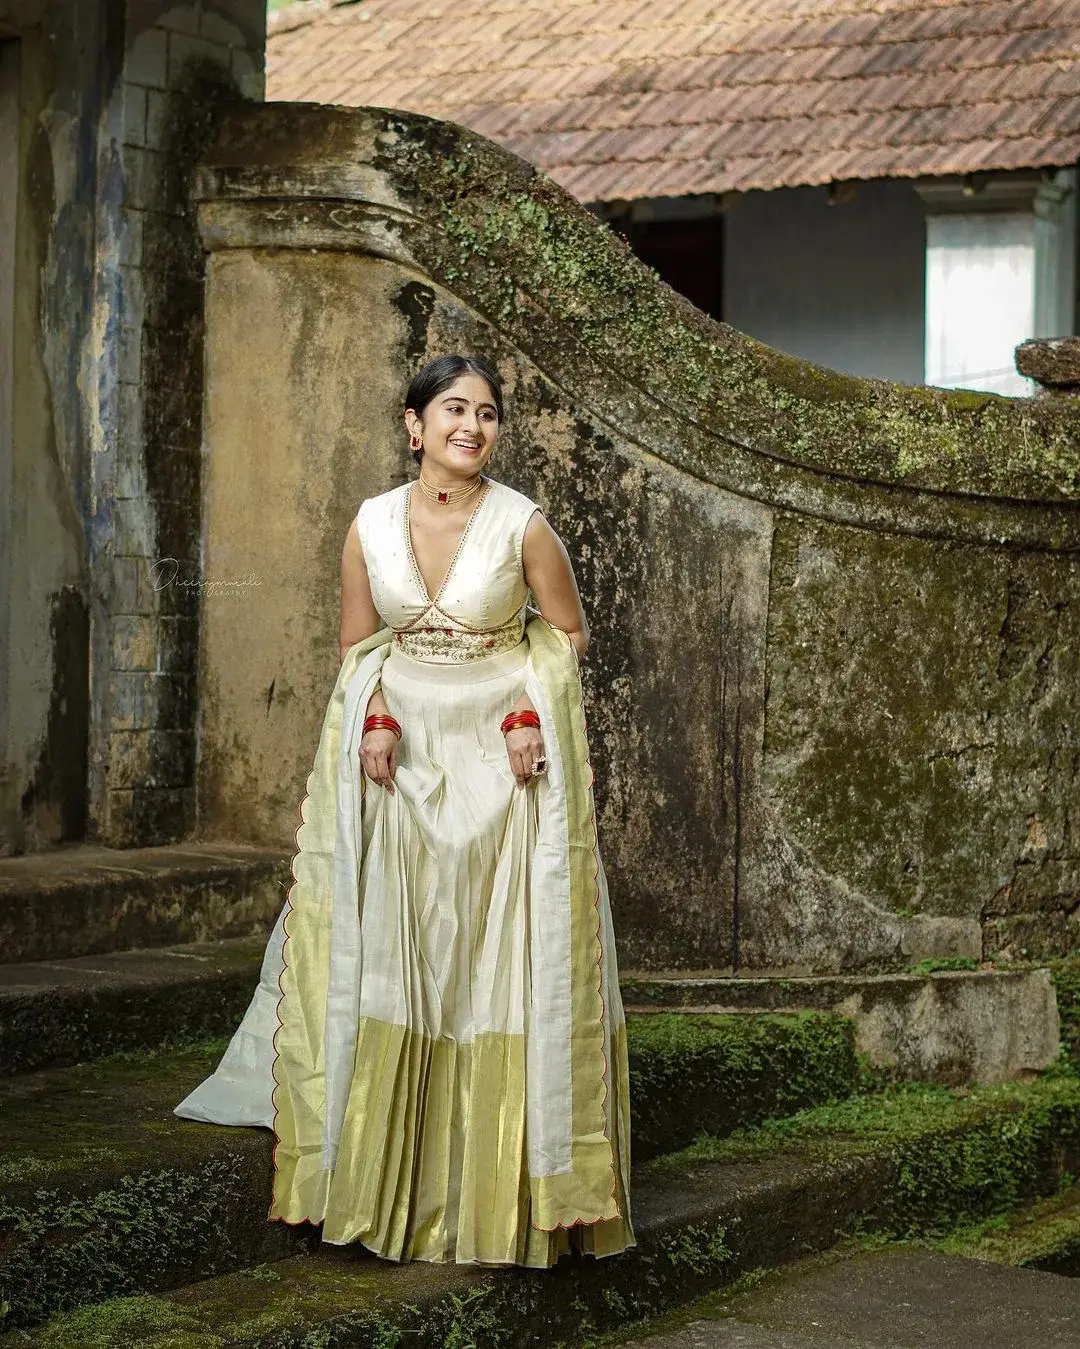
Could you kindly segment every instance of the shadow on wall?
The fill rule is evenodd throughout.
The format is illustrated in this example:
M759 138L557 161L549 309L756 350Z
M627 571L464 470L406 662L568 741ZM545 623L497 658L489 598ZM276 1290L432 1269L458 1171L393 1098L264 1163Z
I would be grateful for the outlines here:
M438 351L476 349L499 361L512 410L497 456L497 475L541 501L572 552L595 637L585 671L599 819L624 967L820 971L891 969L925 957L1026 950L1042 955L1071 946L1080 882L1077 801L1080 622L1080 417L1070 405L913 388L843 376L781 354L707 318L654 278L602 224L529 165L473 134L414 115L280 103L229 116L197 177L201 231L211 255L207 281L206 574L257 574L258 598L230 605L206 596L202 609L200 831L273 844L289 836L335 666L338 557L358 501L409 476L398 410L410 371Z

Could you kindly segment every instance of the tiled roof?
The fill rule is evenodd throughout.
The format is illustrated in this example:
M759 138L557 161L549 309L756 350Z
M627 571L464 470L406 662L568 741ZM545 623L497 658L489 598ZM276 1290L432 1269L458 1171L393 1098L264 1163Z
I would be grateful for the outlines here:
M402 108L466 125L534 162L582 201L685 195L819 183L856 178L908 177L1072 164L1080 160L1080 0L574 0L304 0L271 17L268 54L269 98Z

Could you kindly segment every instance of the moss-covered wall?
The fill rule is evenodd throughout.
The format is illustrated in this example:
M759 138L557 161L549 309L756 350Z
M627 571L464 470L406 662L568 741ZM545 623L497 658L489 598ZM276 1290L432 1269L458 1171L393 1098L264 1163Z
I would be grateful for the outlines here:
M409 374L430 354L467 347L496 359L507 381L510 411L491 471L545 506L572 553L595 636L585 669L601 839L610 875L622 966L815 970L892 968L923 957L976 956L1016 938L1015 910L1065 944L1075 901L1073 828L1077 557L1080 553L1080 416L1072 406L918 389L843 377L774 352L697 313L637 261L616 237L529 166L460 128L387 112L278 104L228 117L196 180L204 242L215 255L208 288L207 559L269 578L260 613L206 631L202 662L205 770L201 828L265 842L289 840L336 662L337 562L345 529L361 497L400 482L409 470L399 409Z

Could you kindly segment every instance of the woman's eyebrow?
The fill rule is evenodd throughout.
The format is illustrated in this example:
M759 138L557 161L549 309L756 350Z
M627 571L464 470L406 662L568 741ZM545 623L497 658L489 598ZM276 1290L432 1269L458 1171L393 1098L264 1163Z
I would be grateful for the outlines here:
M441 400L442 403L457 402L469 404L472 401L466 397L453 395L449 395ZM494 404L490 402L481 402L475 406L495 410Z

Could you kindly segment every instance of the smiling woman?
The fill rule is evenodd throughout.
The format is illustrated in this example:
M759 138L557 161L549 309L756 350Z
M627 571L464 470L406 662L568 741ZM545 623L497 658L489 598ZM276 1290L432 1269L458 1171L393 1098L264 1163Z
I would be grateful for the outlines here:
M551 1266L566 1252L612 1255L635 1244L629 1205L629 1111L626 1038L606 880L597 840L579 668L589 634L568 554L534 501L486 475L505 414L499 375L480 357L446 356L421 369L408 389L404 420L420 470L418 480L362 502L342 550L341 668L303 805L290 898L268 947L259 991L217 1071L176 1109L181 1115L219 1123L272 1125L277 1135L272 1218L322 1223L325 1242L359 1242L388 1259ZM541 613L526 624L530 593Z

